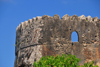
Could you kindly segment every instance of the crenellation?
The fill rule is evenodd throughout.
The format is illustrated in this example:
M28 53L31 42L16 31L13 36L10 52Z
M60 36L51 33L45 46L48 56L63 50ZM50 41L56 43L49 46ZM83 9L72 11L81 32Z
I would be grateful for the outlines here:
M92 17L91 16L87 16L86 19L87 20L90 22L92 22Z
M21 30L21 24L18 25L20 26L17 26L16 33L20 28Z
M24 28L24 22L21 22L22 28Z
M28 22L29 24L32 23L32 19L29 19Z
M71 15L70 17L70 21L73 21L73 19Z
M77 18L79 17L76 15L71 16Z
M47 15L47 17L52 19L53 17Z
M40 20L43 18L41 16L37 16L36 18L36 22L38 20Z
M36 17L33 17L32 22L34 23L36 21Z
M42 17L42 21L44 19L48 19L48 15L43 15Z
M98 21L98 17L95 17L91 20L94 21Z
M28 24L28 21L26 21L24 22L25 28Z
M53 16L53 19L60 19L60 16L56 14Z
M65 15L60 19L65 20L69 20L69 18L70 18L68 14Z
M61 55L62 53L75 55L76 57L81 59L80 63L83 64L84 64L87 59L88 59L87 56L91 56L92 58L96 57L96 52L98 52L94 49L97 48L99 45L100 47L100 19L98 19L98 17L91 18L91 16L84 17L86 16L82 15L78 17L77 15L70 16L66 14L60 19L60 16L56 14L53 17L46 15L41 16L33 17L33 19L29 19L28 21L22 22L19 25L16 30L16 42L17 45L15 49L15 53L16 57L15 62L15 66L13 67L20 67L22 64L27 65L31 64L31 65L36 61L40 59L42 57L46 55L50 55L48 56L55 54L53 55L57 54ZM71 35L73 31L76 31L78 35L78 42L72 42L71 39ZM90 52L94 55L88 55L88 54ZM18 58L18 64L16 61ZM19 43L17 43L18 40ZM99 51L98 54L99 56ZM100 59L99 57L98 59ZM23 64L22 63L23 60ZM95 61L96 63L96 60Z
M71 19L69 20L74 21L78 19L78 16L76 15L74 15L69 18Z
M83 15L79 16L78 18L82 20L86 20L85 16Z

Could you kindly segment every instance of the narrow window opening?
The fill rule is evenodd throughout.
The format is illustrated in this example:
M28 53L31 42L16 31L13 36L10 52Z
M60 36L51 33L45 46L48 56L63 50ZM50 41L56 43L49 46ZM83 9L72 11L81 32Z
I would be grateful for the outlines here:
M23 64L20 66L18 67L25 67L25 65Z
M71 35L71 41L74 42L78 42L78 35L76 31L73 31Z
M96 34L95 37L97 37Z

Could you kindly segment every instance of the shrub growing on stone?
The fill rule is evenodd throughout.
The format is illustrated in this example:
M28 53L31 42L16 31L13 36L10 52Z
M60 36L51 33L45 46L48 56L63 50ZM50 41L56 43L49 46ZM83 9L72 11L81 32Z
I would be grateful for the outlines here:
M99 67L97 66L93 66L94 61L93 61L90 63L85 63L84 65L80 66L78 64L78 62L81 60L75 57L77 56L73 55L69 54L70 55L62 54L62 56L57 55L56 57L52 56L46 56L41 58L38 62L34 62L33 65L34 67Z

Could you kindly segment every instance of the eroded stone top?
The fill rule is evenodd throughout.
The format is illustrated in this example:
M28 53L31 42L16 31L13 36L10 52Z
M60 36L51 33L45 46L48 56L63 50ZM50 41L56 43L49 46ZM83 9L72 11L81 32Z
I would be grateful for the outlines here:
M16 31L21 28L20 27L22 26L22 28L28 25L29 23L32 23L32 21L36 21L36 20L42 20L42 19L46 19L46 18L60 19L60 20L70 20L71 19L72 20L71 18L76 17L77 20L79 18L80 21L85 20L90 22L98 22L99 21L100 22L100 19L98 19L98 17L94 17L93 19L91 16L88 16L86 17L83 15L80 16L79 17L77 15L70 16L68 14L66 14L60 19L60 16L56 14L53 17L47 15L43 15L42 17L41 16L38 16L36 18L34 16L33 19L30 19L28 21L21 22L21 24L19 24L19 26L16 28ZM70 19L69 18L70 18Z

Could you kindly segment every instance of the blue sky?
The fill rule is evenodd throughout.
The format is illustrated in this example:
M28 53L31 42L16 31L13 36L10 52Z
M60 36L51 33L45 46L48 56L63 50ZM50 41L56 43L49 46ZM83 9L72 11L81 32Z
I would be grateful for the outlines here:
M69 14L67 15L71 16L76 14L78 16L85 15L86 18L89 14L92 18L97 16L100 20L100 1L98 0L0 0L0 67L14 67L15 53L15 46L14 46L16 38L16 29L18 25L22 22L29 20L27 19L32 19L34 17L39 16L48 15L53 17L53 15L57 14L61 17L60 18L66 14ZM75 40L75 37L74 38Z
M71 41L74 42L78 42L78 33L75 31L73 31L71 35Z

